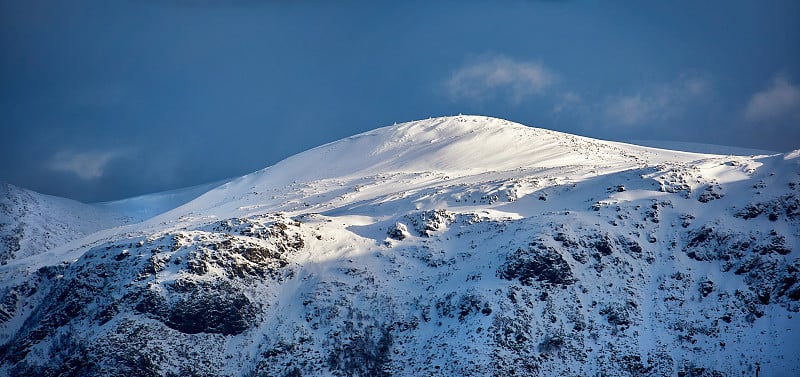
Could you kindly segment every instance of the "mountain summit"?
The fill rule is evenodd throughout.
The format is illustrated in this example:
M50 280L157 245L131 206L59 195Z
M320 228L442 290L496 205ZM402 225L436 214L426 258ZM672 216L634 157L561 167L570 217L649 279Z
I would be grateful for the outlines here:
M585 138L480 116L456 116L396 124L323 145L207 191L190 202L141 222L113 223L91 234L79 234L43 252L19 250L18 257L0 269L0 375L287 376L423 376L678 375L682 376L799 375L800 322L800 160L797 153L747 156L688 153ZM132 211L139 200L104 207Z
M381 128L324 145L288 158L275 165L233 181L201 197L182 210L230 217L239 215L243 209L255 206L262 210L271 205L276 205L270 210L292 211L292 207L257 194L276 191L283 196L293 194L286 191L286 187L314 186L314 195L305 195L302 199L303 204L328 207L342 204L323 201L328 190L341 191L342 185L360 180L376 183L387 181L378 176L406 176L410 190L437 184L423 177L435 176L452 182L473 183L485 181L491 176L506 177L516 175L539 176L560 175L556 171L570 172L569 178L574 180L670 161L690 161L703 158L701 154L662 150L612 142L603 141L542 129L529 127L509 121L490 117L460 115L409 122ZM392 182L387 193L401 189L397 182ZM362 199L366 195L354 195Z

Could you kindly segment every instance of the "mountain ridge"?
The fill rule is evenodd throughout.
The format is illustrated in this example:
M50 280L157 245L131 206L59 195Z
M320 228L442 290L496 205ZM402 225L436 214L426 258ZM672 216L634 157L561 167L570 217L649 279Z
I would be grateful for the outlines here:
M599 165L599 161L592 160L591 148L612 151L601 157L623 163L626 168L648 163L631 154L626 154L626 148L646 157L651 156L658 160L688 160L709 157L703 154L667 151L614 142L603 141L542 129L529 127L509 121L490 117L459 115L397 124L362 133L314 148L281 161L274 165L232 181L207 194L221 195L225 188L235 186L241 193L251 189L268 190L293 184L336 178L372 176L377 174L446 172L449 178L469 176L470 172L481 173L488 171L512 171L520 168L537 169L572 166ZM234 193L216 200L216 203L230 203L237 200ZM331 165L329 161L345 161L348 165ZM485 145L490 138L495 145ZM369 165L370 161L379 161L373 165Z
M0 241L0 263L5 264L14 259L30 256L92 233L105 227L121 225L131 221L126 216L72 200L38 193L5 183L0 183Z
M326 376L585 375L636 376L640 375L729 376L746 374L789 375L800 373L800 365L793 356L800 347L798 315L800 311L800 161L794 153L753 156L730 156L675 152L591 139L523 126L493 118L459 115L394 125L326 144L215 188L185 204L145 221L101 231L0 268L0 375L123 375Z

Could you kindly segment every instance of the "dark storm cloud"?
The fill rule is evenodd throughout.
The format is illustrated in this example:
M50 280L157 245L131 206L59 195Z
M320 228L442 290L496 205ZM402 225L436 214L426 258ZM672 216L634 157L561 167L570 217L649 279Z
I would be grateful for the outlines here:
M186 6L206 6L210 5L213 6L217 5L221 6L225 6L229 5L234 6L244 5L263 4L283 4L290 3L290 1L272 0L127 0L134 3L168 4L172 4Z
M65 2L52 0L0 1L0 180L47 193L90 201L105 200L202 183L258 170L304 149L395 122L459 113L477 113L505 118L531 125L607 139L670 139L782 150L799 148L795 95L800 75L800 31L797 27L800 2L695 2L591 4L575 2L486 2L476 1L406 2L210 0L150 0Z

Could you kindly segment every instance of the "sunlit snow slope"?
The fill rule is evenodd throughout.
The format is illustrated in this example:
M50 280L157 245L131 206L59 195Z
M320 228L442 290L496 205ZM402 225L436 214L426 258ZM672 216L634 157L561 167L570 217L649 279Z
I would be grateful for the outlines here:
M457 116L416 121L382 128L315 148L211 190L184 205L141 222L103 230L0 267L0 375L450 376L656 375L683 376L798 376L800 289L800 160L797 153L745 156L686 153L590 139L478 116Z
M430 119L385 127L321 146L289 158L273 166L233 181L211 191L168 216L199 214L206 216L230 217L269 211L307 212L341 208L367 200L372 204L395 201L393 197L440 186L466 186L472 184L485 184L514 177L540 177L560 181L576 181L633 168L638 168L666 161L689 161L705 157L698 154L660 150L618 143L595 140L527 126L501 119L469 116ZM456 201L460 193L452 191L451 195L435 195L436 199L444 201L442 205L465 206L468 202ZM433 194L417 199L414 205L432 204ZM520 187L518 195L540 187Z

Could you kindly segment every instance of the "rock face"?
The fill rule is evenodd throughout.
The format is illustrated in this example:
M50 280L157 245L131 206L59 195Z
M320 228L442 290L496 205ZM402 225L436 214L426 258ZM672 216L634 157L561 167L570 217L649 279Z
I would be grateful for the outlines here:
M338 142L216 189L172 213L113 234L90 237L62 255L22 259L0 268L0 375L283 376L456 376L647 375L722 376L799 374L800 324L800 222L796 204L800 181L799 161L781 155L752 157L680 154L587 139L522 127L488 117L455 117L398 125ZM414 152L388 168L381 161L349 171L345 160L335 160L337 172L294 181L281 179L312 160L322 163L316 154L359 147L358 155L369 156L394 147L386 144L401 136ZM490 155L498 148L491 137L512 132L543 158L525 156L496 171L436 159L464 146L482 145Z

